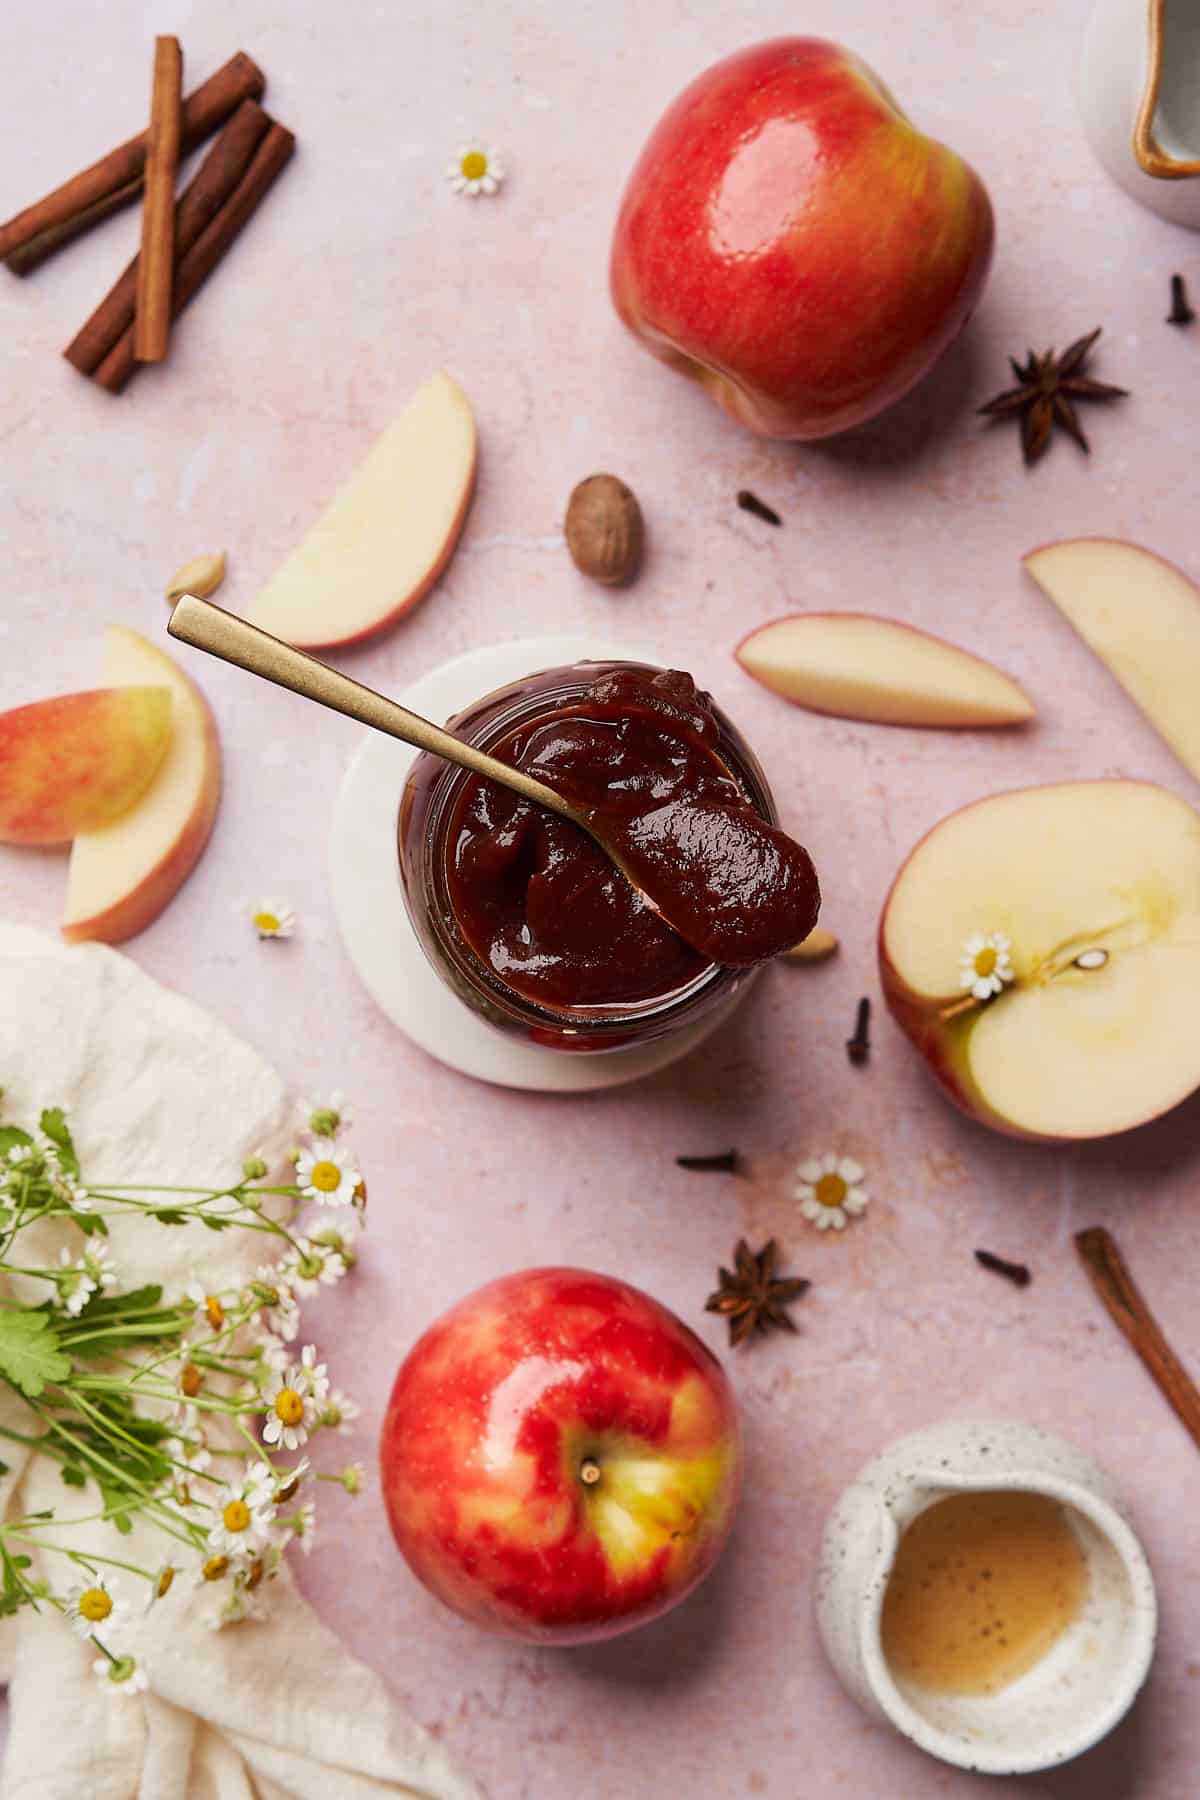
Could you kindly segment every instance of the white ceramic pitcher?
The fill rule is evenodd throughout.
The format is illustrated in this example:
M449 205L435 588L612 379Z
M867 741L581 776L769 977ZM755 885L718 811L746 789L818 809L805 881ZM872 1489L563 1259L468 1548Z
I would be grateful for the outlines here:
M816 1589L817 1623L830 1662L853 1697L921 1748L949 1763L993 1775L1042 1770L1083 1752L1105 1735L1127 1711L1147 1675L1154 1648L1158 1610L1150 1568L1110 1478L1090 1458L1056 1436L1018 1422L963 1417L938 1423L898 1440L862 1469L837 1502L824 1529ZM1089 1588L1082 1612L1033 1668L996 1694L950 1695L924 1692L894 1675L884 1655L881 1630L883 1600L901 1534L914 1518L939 1500L968 1491L1018 1490L1058 1501L1086 1559Z
M1094 153L1115 181L1136 201L1176 223L1200 229L1200 0L1097 0L1085 37L1080 82L1080 107L1085 130Z

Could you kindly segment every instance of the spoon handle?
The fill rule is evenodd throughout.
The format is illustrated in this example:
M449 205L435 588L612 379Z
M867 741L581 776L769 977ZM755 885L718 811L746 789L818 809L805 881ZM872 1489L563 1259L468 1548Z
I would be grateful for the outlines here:
M548 786L479 749L344 674L208 601L186 593L176 602L167 627L169 635L349 717L514 790L527 799L577 823L581 822L571 805Z

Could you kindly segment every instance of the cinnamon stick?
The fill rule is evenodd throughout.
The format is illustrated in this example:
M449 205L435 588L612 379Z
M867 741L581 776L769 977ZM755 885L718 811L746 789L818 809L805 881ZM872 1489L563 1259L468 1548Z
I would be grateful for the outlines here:
M142 191L142 181L139 177L83 210L74 217L40 233L9 255L5 264L10 272L22 276L30 274L59 250L114 214L137 201Z
M22 274L72 239L80 230L108 216L119 193L128 204L142 189L149 133L144 130L0 226L0 258L8 263L19 252L26 252ZM239 51L182 103L181 150L186 153L207 139L248 98L261 97L266 77L249 56ZM35 243L42 252L32 259Z
M243 102L209 150L195 177L180 196L175 217L175 258L178 263L231 196L248 169L256 148L270 127L270 119L254 99ZM69 362L86 376L94 373L134 321L139 257L135 257L63 353Z
M175 267L172 300L172 317L177 317L223 258L292 155L296 145L293 133L272 120L239 183ZM99 385L114 393L123 389L136 367L133 327L126 329L110 351L93 373Z
M160 35L155 39L150 118L145 168L141 242L138 265L135 316L135 354L140 361L159 362L166 358L169 343L174 252L175 193L181 134L182 53L178 38Z
M1112 1235L1105 1229L1097 1226L1075 1234L1075 1247L1102 1302L1196 1443L1200 1448L1200 1392L1166 1339L1131 1276Z

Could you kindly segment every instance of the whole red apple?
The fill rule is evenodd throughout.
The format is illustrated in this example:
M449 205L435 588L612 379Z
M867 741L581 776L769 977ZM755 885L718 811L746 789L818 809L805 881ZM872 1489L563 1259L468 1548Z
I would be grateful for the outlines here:
M575 1268L538 1268L499 1279L461 1301L424 1333L401 1366L392 1391L380 1442L382 1487L395 1539L418 1579L460 1615L503 1634L562 1645L614 1635L667 1611L695 1586L713 1565L730 1528L740 1473L739 1432L731 1388L718 1362L694 1334L658 1302L621 1281Z
M820 438L871 418L914 386L961 330L980 295L992 254L993 212L982 182L956 154L915 130L875 74L849 51L824 40L786 36L743 50L714 65L685 88L654 129L628 181L611 249L612 298L624 323L657 357L701 382L729 413L763 436L793 439Z

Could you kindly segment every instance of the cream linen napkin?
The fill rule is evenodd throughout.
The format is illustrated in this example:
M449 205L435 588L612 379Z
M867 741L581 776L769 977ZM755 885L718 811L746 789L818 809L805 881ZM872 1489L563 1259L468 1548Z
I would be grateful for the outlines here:
M126 1639L150 1678L144 1695L104 1692L91 1672L95 1653L56 1612L24 1612L0 1623L0 1679L9 1679L11 1720L1 1800L285 1800L365 1800L365 1796L400 1795L432 1800L480 1800L481 1792L424 1730L397 1708L379 1678L349 1656L309 1609L284 1568L267 1592L266 1618L212 1631L196 1610L202 1597L183 1576ZM49 1104L66 1107L87 1179L180 1183L237 1178L243 1156L281 1148L288 1123L283 1084L260 1058L199 1008L158 986L121 955L100 946L69 948L42 933L0 923L0 1076L7 1118L24 1123ZM140 1221L112 1220L111 1245L125 1286L155 1279L172 1293L195 1279L229 1286L249 1274L262 1256L255 1234L168 1230ZM67 1517L87 1495L68 1490L46 1458L17 1468L18 1445L4 1441L3 1458L13 1469L0 1483L0 1507L7 1516L53 1506ZM130 1559L154 1567L162 1560L162 1540L150 1532L143 1557L129 1538ZM4 1422L28 1421L18 1398L5 1391L0 1400Z

